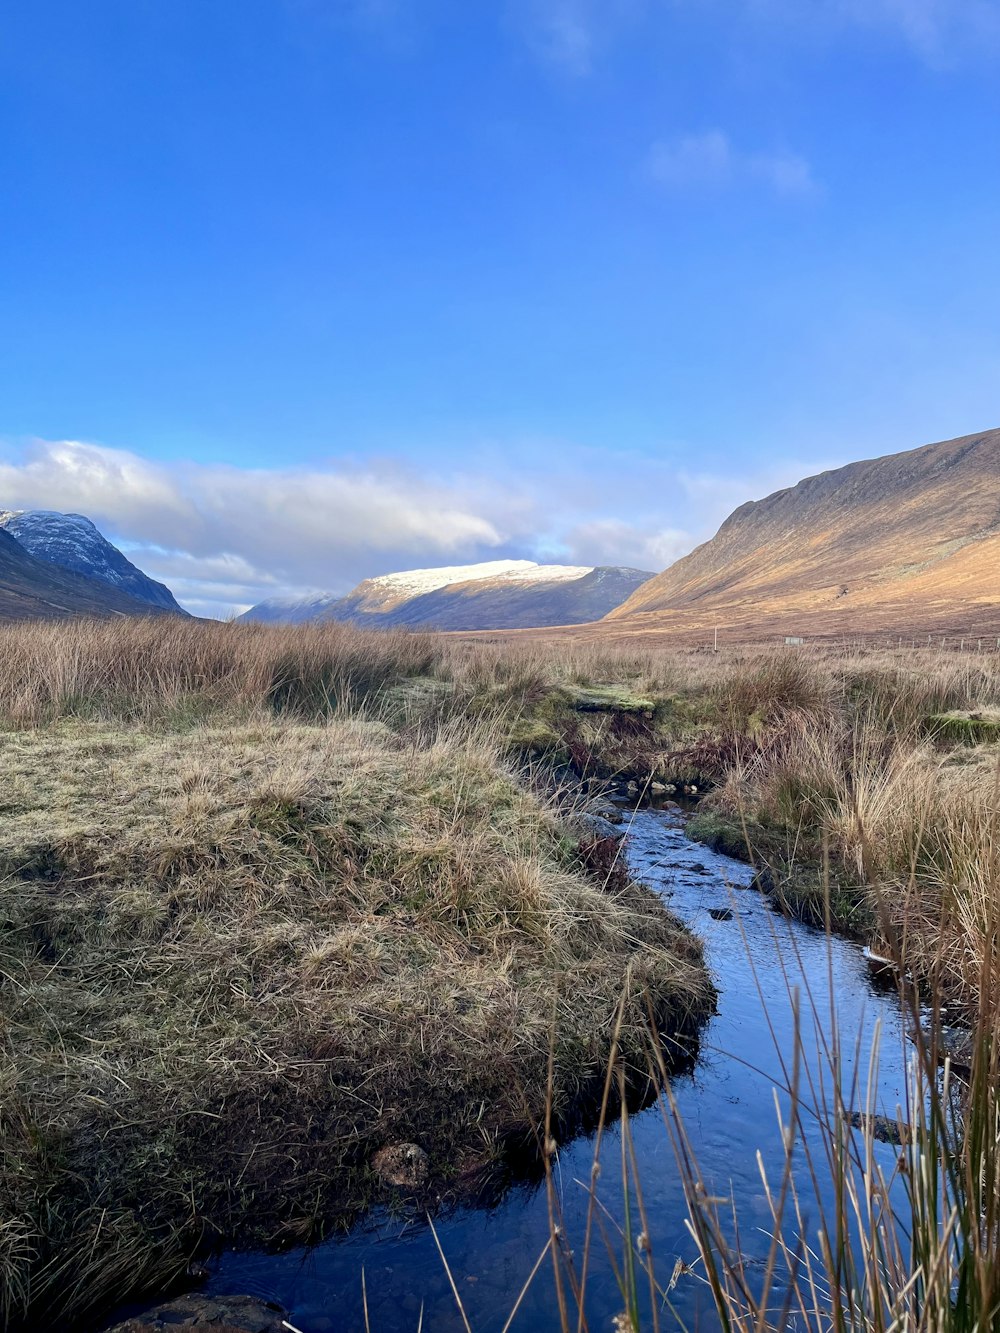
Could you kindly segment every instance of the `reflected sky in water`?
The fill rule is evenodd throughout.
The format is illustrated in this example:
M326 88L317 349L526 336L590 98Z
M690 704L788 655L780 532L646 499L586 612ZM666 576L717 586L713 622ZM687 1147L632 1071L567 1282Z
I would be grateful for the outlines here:
M701 1056L692 1074L673 1080L674 1098L705 1177L714 1192L736 1199L743 1249L752 1258L766 1255L770 1217L756 1157L759 1149L771 1179L779 1179L782 1161L774 1088L787 1080L779 1050L790 1063L794 1029L793 994L799 994L806 1051L829 1039L834 1013L845 1051L843 1081L849 1087L857 1064L861 1091L850 1103L861 1108L876 1023L882 1028L875 1109L892 1117L905 1099L905 1034L896 996L874 991L859 947L782 918L750 884L752 870L687 840L677 811L641 810L632 819L626 848L633 873L661 893L672 910L701 936L720 993L718 1011L705 1030ZM277 1300L304 1333L363 1327L361 1270L365 1272L372 1333L416 1329L422 1307L424 1330L456 1330L465 1328L433 1237L426 1223L378 1214L350 1235L314 1249L267 1256L223 1254L208 1285L213 1292L245 1292ZM491 1210L461 1209L435 1224L473 1333L500 1333L550 1233L545 1188L518 1186ZM630 1120L658 1278L667 1281L678 1259L694 1260L694 1246L685 1228L686 1208L674 1150L661 1106L655 1104ZM578 1252L583 1242L594 1142L586 1136L560 1149L556 1179L569 1244ZM606 1247L598 1236L593 1246L586 1312L590 1329L608 1329L623 1303ZM611 1240L624 1211L620 1126L614 1126L603 1137L598 1190ZM546 1260L523 1301L513 1327L523 1333L549 1333L556 1324L551 1264ZM716 1323L697 1271L680 1278L669 1299L688 1326L710 1328ZM805 1073L830 1083L823 1059L813 1057ZM710 911L730 908L729 920L715 919ZM675 1315L664 1309L664 1328L675 1324ZM888 1164L894 1149L879 1147Z

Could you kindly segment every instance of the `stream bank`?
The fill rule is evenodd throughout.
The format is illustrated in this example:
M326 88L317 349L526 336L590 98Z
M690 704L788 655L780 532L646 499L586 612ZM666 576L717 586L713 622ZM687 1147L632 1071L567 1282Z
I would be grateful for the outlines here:
M736 1200L749 1267L766 1253L769 1212L759 1176L757 1150L767 1171L779 1174L783 1159L773 1097L796 1030L793 992L812 995L803 1017L807 1052L838 1025L847 1055L841 1077L847 1087L857 1072L863 1084L877 1028L881 1030L881 1055L872 1102L877 1113L892 1120L905 1095L905 1025L895 995L876 988L862 951L853 941L825 935L779 913L752 885L753 869L687 839L683 812L642 808L626 820L628 865L705 943L706 955L719 992L718 1009L703 1033L700 1058L691 1072L672 1080L677 1106L710 1185ZM206 1285L209 1296L243 1291L275 1301L289 1311L289 1321L305 1333L363 1326L362 1270L373 1333L414 1329L423 1312L424 1328L449 1332L465 1328L434 1239L420 1211L398 1213L377 1210L345 1238L279 1255L229 1252L218 1257ZM472 1328L485 1333L499 1333L550 1235L546 1191L529 1181L515 1186L490 1209L459 1208L434 1224ZM673 1151L658 1108L654 1105L630 1121L651 1228L648 1240L664 1282L677 1261L690 1265L696 1256L684 1223L688 1213ZM555 1178L569 1244L579 1244L585 1225L595 1142L585 1135L560 1146ZM591 1327L606 1327L622 1306L613 1264L598 1240L593 1251L587 1311ZM613 1126L604 1135L600 1156L600 1197L613 1226L624 1221L620 1128ZM544 1263L522 1302L515 1327L528 1333L551 1333L555 1299L550 1268ZM670 1295L677 1311L690 1325L714 1327L711 1301L696 1273L688 1273ZM825 1201L833 1199L834 1181L821 1182ZM875 1152L892 1154L892 1144L876 1144ZM818 1056L812 1075L824 1075Z
M511 1156L537 1157L536 1130L551 1103L553 1125L568 1138L599 1104L616 1012L627 989L621 1039L629 1064L645 1078L650 996L657 1027L680 1046L693 1045L713 998L699 945L650 890L623 879L608 891L596 846L583 844L550 801L521 785L488 741L462 734L404 737L368 717L336 717L320 726L265 718L168 729L79 720L0 732L0 778L6 797L0 844L0 1008L5 1023L4 1112L0 1120L0 1325L64 1329L134 1290L166 1290L193 1258L224 1244L288 1247L343 1230L399 1194L384 1163L402 1144L424 1153L423 1206L494 1197L509 1178Z

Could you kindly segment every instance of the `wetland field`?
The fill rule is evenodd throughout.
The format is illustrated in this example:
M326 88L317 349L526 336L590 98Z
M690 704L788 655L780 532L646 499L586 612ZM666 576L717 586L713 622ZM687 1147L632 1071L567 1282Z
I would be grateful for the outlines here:
M998 921L1000 905L1000 654L819 646L628 650L318 628L147 621L10 625L0 647L0 1317L7 1328L91 1329L180 1285L271 1296L305 1333L364 1323L362 1272L381 1272L377 1328L456 1327L552 1327L680 1327L691 1321L737 1328L992 1329L998 1308Z

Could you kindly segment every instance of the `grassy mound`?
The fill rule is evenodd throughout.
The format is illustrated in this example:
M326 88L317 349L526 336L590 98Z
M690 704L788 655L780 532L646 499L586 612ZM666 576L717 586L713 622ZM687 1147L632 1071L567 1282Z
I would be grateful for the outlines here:
M552 1040L556 1120L571 1125L604 1072L617 1003L628 994L622 1039L626 1058L645 1064L647 994L665 1031L690 1034L712 1001L698 949L645 890L589 876L576 843L540 798L520 788L486 745L441 734L407 741L383 725L353 718L316 725L266 720L179 730L134 730L78 720L0 735L0 1015L0 1316L8 1327L26 1313L51 1320L157 1277L203 1237L262 1242L303 1239L356 1214L380 1189L368 1163L380 1146L412 1140L429 1153L434 1188L458 1187L543 1114Z

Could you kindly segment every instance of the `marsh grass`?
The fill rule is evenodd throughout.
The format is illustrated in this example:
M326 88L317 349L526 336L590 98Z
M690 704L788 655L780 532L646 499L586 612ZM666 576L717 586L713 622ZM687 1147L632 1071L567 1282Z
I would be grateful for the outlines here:
M883 1119L876 1103L878 1038L868 1056L868 1077L844 1077L844 1055L834 1013L824 1017L823 1029L798 1021L790 1051L780 1052L785 1077L776 1092L777 1124L784 1150L784 1165L776 1180L759 1168L770 1212L770 1246L763 1270L749 1271L739 1247L739 1213L717 1197L700 1170L696 1153L667 1090L667 1123L676 1147L690 1212L689 1226L722 1327L740 1333L785 1329L866 1333L988 1333L1000 1319L1000 1068L997 1007L982 1005L959 1071L953 1068L940 1001L927 1010L897 957L900 996L912 1041L907 1089L894 1118ZM827 1031L818 1063L804 1032ZM806 979L795 1004L815 1009ZM995 977L982 977L981 994L996 994Z
M960 1002L975 1036L969 1086L938 1085L938 1037L920 1050L907 1112L920 1153L889 1180L832 1103L823 1150L842 1182L841 1206L817 1248L783 1240L773 1259L805 1328L893 1330L983 1329L995 1291L998 888L1000 856L997 744L955 740L927 719L1000 705L1000 659L970 654L751 650L714 654L362 633L344 626L278 628L162 621L8 626L0 637L0 869L0 1317L57 1319L177 1271L197 1244L228 1235L266 1242L312 1239L377 1196L367 1160L386 1141L438 1137L438 1182L460 1188L535 1119L544 1160L557 1123L569 1129L582 1105L627 1106L623 1079L650 1076L648 996L657 1030L691 1032L711 1001L697 949L648 894L627 883L565 821L580 780L690 776L712 790L706 807L819 921L854 919L924 997ZM767 1329L775 1311L760 1304L681 1144L703 1264L727 1327ZM648 1271L639 1175L625 1119L621 1145L635 1193L620 1277L627 1321L671 1280ZM559 1263L558 1320L580 1327L580 1277L555 1210L548 1256ZM785 1237L804 1205L799 1176L771 1187ZM809 1097L790 1069L784 1139L795 1144ZM955 1323L944 1295L960 1284L979 1322ZM885 1229L900 1189L908 1202L901 1241ZM607 700L601 712L577 710L578 689ZM331 1178L343 1183L338 1208L330 1207ZM622 696L654 707L615 708Z
M445 1199L481 1190L512 1148L524 1151L550 1086L553 1116L567 1133L591 1110L624 977L629 997L621 1045L643 1072L647 997L653 996L662 1032L692 1039L712 1000L699 949L649 893L620 877L570 825L565 801L510 764L499 744L503 700L487 700L465 720L450 713L454 684L423 674L439 662L438 649L404 636L245 633L241 626L18 627L6 637L0 763L4 813L0 842L0 1310L4 1327L58 1326L138 1287L163 1285L198 1248L226 1239L256 1244L304 1242L349 1222L384 1191L368 1164L378 1147L401 1140L427 1144L433 1169L429 1188Z
M58 622L21 622L4 627L0 640L0 715L16 725L38 724L69 716L100 720L176 720L183 724L217 712L267 712L310 720L375 698L403 678L432 675L442 653L431 637L404 633L367 634L339 624L294 629L159 618L151 620Z
M811 883L809 902L797 908L826 930L858 923L891 962L911 1039L908 1080L900 1107L886 1119L875 1099L879 1058L877 1044L868 1057L868 1074L850 1077L835 1014L817 1015L807 978L794 1003L808 1019L781 1052L784 1075L776 1087L776 1136L783 1147L784 1167L769 1177L761 1164L761 1185L770 1211L770 1244L764 1264L747 1261L740 1210L700 1168L694 1141L686 1130L660 1068L665 1131L673 1142L687 1198L695 1264L657 1272L626 1108L619 1129L624 1186L614 1221L597 1196L598 1160L605 1121L596 1133L594 1166L584 1235L568 1236L556 1187L554 1147L549 1159L550 1238L544 1256L555 1266L554 1324L580 1333L588 1327L587 1284L596 1246L605 1248L621 1294L620 1329L675 1327L680 1320L671 1301L676 1282L700 1281L709 1294L719 1326L733 1333L986 1333L1000 1326L1000 747L990 741L990 729L951 731L927 722L945 709L977 718L997 704L997 660L928 654L917 665L901 663L892 653L843 658L825 652L796 660L761 653L712 669L691 687L716 785L708 803L753 857L765 865L770 855L773 884ZM863 1053L855 1049L850 1065L864 1071ZM956 1015L967 1025L955 1046ZM618 1075L609 1067L606 1091Z

